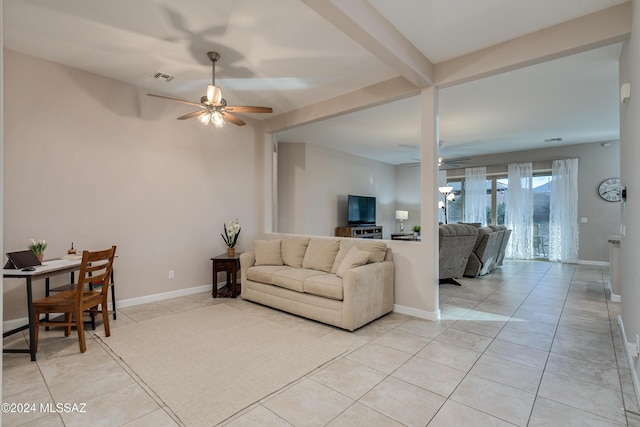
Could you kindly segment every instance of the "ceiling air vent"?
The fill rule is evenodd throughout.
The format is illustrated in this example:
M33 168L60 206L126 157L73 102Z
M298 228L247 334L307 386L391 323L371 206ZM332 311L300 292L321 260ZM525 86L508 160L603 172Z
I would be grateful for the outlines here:
M154 79L164 80L164 81L168 82L174 79L174 76L164 73L157 71L153 76Z

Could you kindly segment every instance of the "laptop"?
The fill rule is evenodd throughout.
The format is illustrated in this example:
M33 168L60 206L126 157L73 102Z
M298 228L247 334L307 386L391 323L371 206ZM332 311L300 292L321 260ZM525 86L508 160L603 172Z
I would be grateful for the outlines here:
M42 265L34 253L30 250L25 250L21 251L7 253L8 260L3 269L20 269Z

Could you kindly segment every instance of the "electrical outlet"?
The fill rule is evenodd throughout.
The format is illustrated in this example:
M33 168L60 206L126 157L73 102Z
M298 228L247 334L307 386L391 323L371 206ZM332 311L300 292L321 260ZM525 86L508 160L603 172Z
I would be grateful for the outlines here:
M174 270L170 270L168 275L169 279L171 279L175 278L175 272Z

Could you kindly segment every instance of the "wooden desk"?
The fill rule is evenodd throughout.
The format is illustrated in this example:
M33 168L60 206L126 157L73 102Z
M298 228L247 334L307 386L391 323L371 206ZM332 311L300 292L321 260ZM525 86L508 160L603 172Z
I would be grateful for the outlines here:
M236 298L240 293L240 286L237 282L237 274L240 269L240 262L239 258L241 254L236 252L234 256L230 257L225 253L212 258L212 294L213 298L222 297L229 297ZM226 272L226 285L222 288L218 289L217 284L217 276L219 272Z
M33 297L32 292L32 284L33 280L42 279L47 279L50 277L62 274L71 273L79 270L81 263L81 259L73 260L56 259L44 261L41 266L37 266L35 271L24 271L17 269L3 269L3 276L5 279L10 278L25 279L27 298L28 324L3 333L3 338L12 335L28 328L29 330L29 349L3 349L3 353L30 353L31 357L31 361L36 361L35 340L34 338L35 330L32 308Z

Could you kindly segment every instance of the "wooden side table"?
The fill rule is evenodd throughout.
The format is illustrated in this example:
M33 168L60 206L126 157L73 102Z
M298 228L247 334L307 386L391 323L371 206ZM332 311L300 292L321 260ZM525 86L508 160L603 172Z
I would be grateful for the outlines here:
M237 274L240 269L240 253L236 253L232 258L225 253L211 258L212 264L212 294L213 298L222 297L229 297L236 298L240 293L240 284L237 284ZM218 290L217 286L217 276L219 272L226 272L226 285Z

